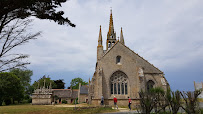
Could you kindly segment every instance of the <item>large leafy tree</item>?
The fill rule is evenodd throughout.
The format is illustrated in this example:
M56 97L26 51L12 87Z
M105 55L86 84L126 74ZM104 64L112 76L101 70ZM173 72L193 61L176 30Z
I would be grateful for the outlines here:
M60 80L54 80L55 85L56 83L56 88L53 89L64 89L65 88L65 84L63 79L58 79Z
M33 87L30 85L31 81L31 77L33 74L34 73L30 70L26 69L21 69L18 68L10 70L10 73L12 73L17 76L20 80L21 83L25 90L25 94L30 95L31 95L33 91Z
M57 88L57 85L53 82L55 81L51 80L52 79L48 76L47 78L45 75L37 81L36 80L33 84L34 89L36 89L41 88L45 86L46 88L51 86L50 85L51 83L52 88Z
M81 83L81 85L87 85L89 83L83 80L84 79L77 77L79 78L76 78L72 79L70 85L71 83L72 89L79 89L79 83Z
M18 69L13 69L9 72L12 73L17 76L20 80L23 86L26 88L30 85L31 79L32 74L33 76L33 72L30 70L25 69L25 70L17 68Z
M11 73L3 72L5 73L0 73L0 104L1 106L2 102L6 102L6 104L10 104L12 101L10 100L14 100L18 101L22 100L24 92L24 89L21 83L19 78L13 74Z

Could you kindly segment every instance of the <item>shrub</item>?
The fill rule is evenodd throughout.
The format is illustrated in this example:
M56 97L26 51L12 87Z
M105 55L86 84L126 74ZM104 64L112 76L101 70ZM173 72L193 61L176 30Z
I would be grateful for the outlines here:
M14 104L18 104L18 101L14 101Z
M28 100L22 100L22 104L24 104L28 103Z
M32 103L32 98L29 98L28 101L28 103Z
M3 100L2 105L3 106L7 105L6 104Z
M66 100L62 100L62 104L67 104L67 101Z

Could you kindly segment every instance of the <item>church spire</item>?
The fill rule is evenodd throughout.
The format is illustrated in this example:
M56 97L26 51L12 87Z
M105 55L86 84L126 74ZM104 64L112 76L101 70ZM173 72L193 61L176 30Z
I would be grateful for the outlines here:
M120 40L120 43L125 44L123 35L122 28L121 26Z
M109 30L107 34L106 46L106 50L110 49L115 43L116 41L116 33L114 32L114 28L113 21L112 8L110 11L110 17L109 26Z
M101 26L100 24L100 28L98 41L98 46L102 46L102 35L101 30Z
M113 18L112 14L112 10L111 8L110 13L111 11L110 16L109 29L109 30L108 34L111 35L114 33Z

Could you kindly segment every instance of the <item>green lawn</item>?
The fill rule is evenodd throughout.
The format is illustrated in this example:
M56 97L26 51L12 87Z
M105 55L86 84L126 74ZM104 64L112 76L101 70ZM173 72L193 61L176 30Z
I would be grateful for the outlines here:
M58 107L49 105L45 106L47 105L32 105L28 104L30 105L20 105L4 106L0 106L0 114L15 113L19 113L24 114L28 113L37 114L59 114L57 113L62 114L64 113L69 114L73 113L80 114L78 113L83 114L100 113L109 112L115 112L116 110L111 109L113 108L107 107L100 107L92 108L84 107L78 108L75 110L74 108L70 107Z

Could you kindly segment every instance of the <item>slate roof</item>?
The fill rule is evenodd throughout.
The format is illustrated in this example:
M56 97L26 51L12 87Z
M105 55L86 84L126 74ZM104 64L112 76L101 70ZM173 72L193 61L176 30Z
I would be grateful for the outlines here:
M70 98L71 96L71 89L53 89L53 95L55 96L56 95L60 98Z
M78 98L78 89L77 91L76 89L72 91L72 98Z
M80 88L80 94L88 94L88 86L86 85L82 85Z

